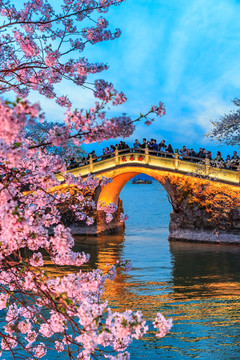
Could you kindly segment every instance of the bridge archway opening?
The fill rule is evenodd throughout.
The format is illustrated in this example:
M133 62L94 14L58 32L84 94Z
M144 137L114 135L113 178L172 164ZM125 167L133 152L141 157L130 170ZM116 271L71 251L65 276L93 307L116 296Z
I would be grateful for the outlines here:
M124 186L120 194L124 211L129 217L125 224L125 233L126 235L134 233L144 237L150 240L158 234L160 239L168 237L168 230L170 219L170 214L172 211L172 207L168 200L167 193L163 186L153 178L148 178L152 180L152 184L134 184L130 181Z
M141 230L161 228L168 228L170 219L170 213L173 211L172 206L167 199L167 196L171 197L172 193L172 189L163 174L159 171L148 169L139 169L139 171L133 171L130 167L127 172L123 167L118 173L111 174L112 182L103 187L99 195L98 202L102 202L107 204L114 203L118 206L119 196L123 202L122 204L125 214L129 215L129 219L126 223L126 229L136 229ZM136 185L129 183L135 176L139 176L140 174L149 175L152 179L154 184L148 185Z
M108 176L112 178L112 182L104 186L101 190L98 199L99 204L103 203L108 204L113 203L118 206L118 200L121 192L125 185L132 179L136 176L143 174L147 175L156 180L161 184L166 191L167 195L172 199L173 195L172 189L170 185L166 180L161 172L147 168L145 169L140 168L139 170L131 168L125 168L120 170L117 174L116 172L105 176Z

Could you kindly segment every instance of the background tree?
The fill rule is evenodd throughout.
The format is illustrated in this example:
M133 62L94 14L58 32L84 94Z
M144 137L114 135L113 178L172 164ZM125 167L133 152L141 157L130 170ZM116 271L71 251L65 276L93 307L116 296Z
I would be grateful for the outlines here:
M54 146L48 145L44 147L49 153L61 156L65 161L69 161L73 156L76 161L81 162L82 158L86 156L87 154L81 146L75 145L71 138L66 141L65 146ZM50 122L45 120L44 122L36 121L33 123L29 123L27 127L23 130L26 132L26 137L31 139L37 144L43 143L49 131L57 127L62 125L64 128L64 124L60 124L56 122Z
M217 140L218 142L228 144L226 145L240 146L240 108L239 110L240 104L240 99L236 98L233 101L233 102L235 106L236 104L237 108L236 110L224 115L225 116L220 117L220 119L216 121L212 121L213 127L209 133L208 135L212 138Z

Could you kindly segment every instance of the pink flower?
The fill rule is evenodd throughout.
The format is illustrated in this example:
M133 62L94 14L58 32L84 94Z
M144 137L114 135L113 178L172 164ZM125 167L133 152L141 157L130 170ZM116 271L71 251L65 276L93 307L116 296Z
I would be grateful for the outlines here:
M35 357L40 358L46 355L47 351L44 344L42 343L41 342L38 346L33 349L34 351L34 353Z
M61 106L69 108L71 107L71 103L67 96L60 96L62 97L57 97L56 103L60 105Z
M91 217L87 216L86 224L89 226L93 224L94 223L94 219Z
M49 323L45 323L41 324L39 331L43 336L48 338L51 337L54 333L54 332L51 327Z
M5 307L6 309L7 303L7 302L10 296L8 295L10 294L2 293L0 295L0 310L4 309Z
M18 325L18 327L21 333L26 334L31 332L32 326L29 320L24 320L26 321L21 321Z
M63 352L64 350L64 344L63 343L59 341L55 341L55 347L58 352Z
M105 216L106 222L107 223L108 223L112 221L113 219L113 215L109 213L106 213L106 218Z
M157 313L157 315L154 322L153 321L154 328L157 328L158 330L157 334L155 335L158 337L164 337L171 329L173 325L173 323L172 318L166 319L161 313Z
M60 56L60 55L59 51L47 51L47 56L45 58L45 64L50 67L56 66L59 58Z
M117 204L111 203L108 204L104 202L98 202L97 206L97 210L102 210L107 213L112 214L116 212L118 208L116 205Z
M36 331L29 331L27 334L26 340L28 341L29 345L30 346L34 341L35 343L36 337L37 339L37 335Z
M1 349L4 350L8 350L12 349L16 347L18 343L16 338L11 336L12 337L7 337L3 339L2 340L1 345Z
M124 221L128 220L128 215L126 215L123 213L121 213L120 216L120 222L126 222Z
M30 264L35 267L40 267L44 265L44 261L41 253L39 251L38 253L34 253L31 259L30 260Z
M126 260L128 261L120 262L119 265L120 266L123 268L124 268L125 271L131 271L132 269L132 261L130 260Z
M51 318L50 316L49 322L50 326L54 333L56 333L60 332L60 333L64 332L65 328L64 323L64 317L57 313L53 311L51 311Z
M29 58L36 56L40 53L40 50L36 43L33 40L31 36L25 35L22 33L18 31L15 31L14 34L16 41L18 42L26 57Z
M150 126L153 120L146 120L144 123L145 125Z

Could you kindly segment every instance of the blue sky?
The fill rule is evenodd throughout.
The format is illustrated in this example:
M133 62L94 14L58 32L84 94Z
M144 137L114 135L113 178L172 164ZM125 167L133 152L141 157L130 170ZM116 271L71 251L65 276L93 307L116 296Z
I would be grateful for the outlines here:
M214 120L235 107L230 100L240 95L240 1L232 0L128 0L124 3L111 9L107 16L112 28L120 27L123 35L117 40L90 46L85 54L89 60L106 62L111 68L100 76L113 82L117 89L124 91L128 99L127 103L117 109L117 113L125 112L136 118L140 112L147 111L151 105L161 101L166 105L167 115L158 120L149 127L138 125L134 135L126 141L131 144L135 138L155 138L160 141L164 138L176 148L185 144L196 149L201 145L216 152L215 142L210 142L204 135L210 127L210 119ZM93 100L90 93L73 88L71 84L65 84L64 93L68 92L73 99L76 106L90 106ZM63 118L54 102L49 102L43 99L41 102L49 118L56 120ZM231 153L232 149L222 148L224 154ZM98 146L86 146L87 151ZM103 143L97 151L100 155ZM116 143L115 139L109 143Z

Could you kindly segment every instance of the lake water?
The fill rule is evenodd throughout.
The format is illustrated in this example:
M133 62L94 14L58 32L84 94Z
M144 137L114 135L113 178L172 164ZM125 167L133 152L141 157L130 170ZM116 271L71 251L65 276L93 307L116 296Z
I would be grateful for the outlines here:
M151 185L134 185L130 183L126 184L120 196L123 201L124 212L129 215L124 234L98 237L80 237L76 239L78 249L83 250L91 254L89 267L94 268L98 267L104 269L106 263L110 264L120 260L132 259L134 269L128 273L120 273L112 283L107 283L105 295L108 299L111 306L121 311L129 308L142 311L148 320L153 320L157 312L161 312L167 317L173 317L174 325L171 332L163 339L156 338L153 331L143 340L134 342L129 349L132 360L149 359L154 360L177 359L181 360L190 359L223 360L240 359L240 247L228 245L212 245L168 241L168 225L171 206L168 202L165 190L158 182L154 181Z

